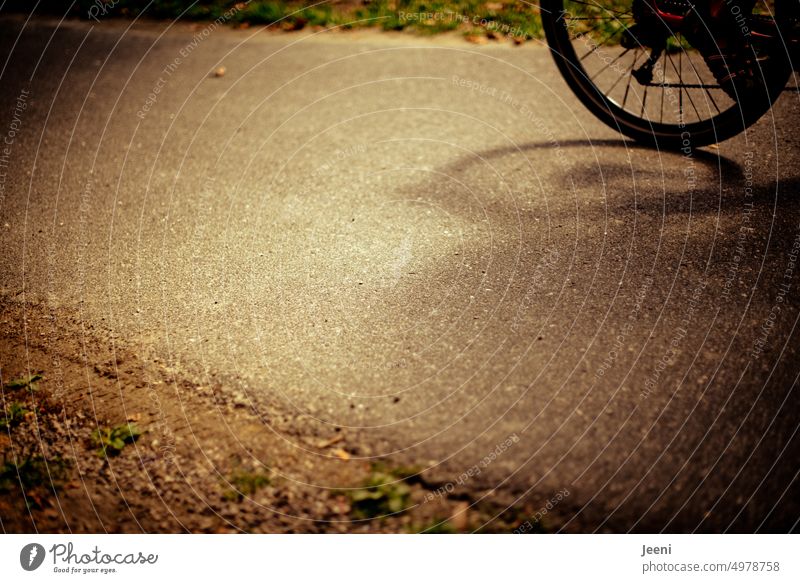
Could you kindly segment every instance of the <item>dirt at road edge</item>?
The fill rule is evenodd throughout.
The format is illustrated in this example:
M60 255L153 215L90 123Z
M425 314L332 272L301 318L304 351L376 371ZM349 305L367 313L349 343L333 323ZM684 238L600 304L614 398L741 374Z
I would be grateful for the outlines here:
M349 438L341 430L330 435L303 435L302 423L280 412L266 418L224 387L199 383L157 359L146 358L111 332L84 322L79 313L0 295L0 407L0 525L4 532L408 532L511 531L536 511L526 506L509 510L485 501L475 503L465 496L451 497L416 474L413 468L389 468L348 457ZM313 485L322 482L342 485L337 490ZM545 521L530 528L533 533L546 530ZM142 432L135 440L127 431L130 426ZM106 435L105 452L98 438Z

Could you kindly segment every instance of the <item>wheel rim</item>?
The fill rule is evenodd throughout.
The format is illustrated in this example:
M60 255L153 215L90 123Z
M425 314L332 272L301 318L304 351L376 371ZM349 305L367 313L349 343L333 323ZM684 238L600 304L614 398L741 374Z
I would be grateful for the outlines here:
M639 77L654 52L647 42L637 40L644 36L641 25L635 34L638 19L634 15L635 7L631 0L563 0L559 14L549 16L555 20L555 31L563 38L559 46L576 82L599 107L608 110L616 123L628 123L638 128L649 127L654 133L675 136L685 133L714 130L715 122L725 121L727 125L738 120L740 128L749 124L768 107L769 99L762 99L764 107L741 108L738 102L746 99L734 99L721 88L708 67L704 58L680 33L665 33L666 49L652 62L652 76L650 80ZM770 16L772 7L761 0L756 4L753 18L761 27L774 25ZM768 65L761 70L769 70L766 39L753 44L760 53L760 63ZM671 9L680 10L679 0L671 0ZM764 79L767 87L777 84L775 80Z

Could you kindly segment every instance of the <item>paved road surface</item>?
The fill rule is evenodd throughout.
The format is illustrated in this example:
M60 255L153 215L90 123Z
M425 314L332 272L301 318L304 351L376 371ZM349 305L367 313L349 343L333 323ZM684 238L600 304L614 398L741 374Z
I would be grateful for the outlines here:
M2 133L12 138L0 212L0 284L5 295L81 311L87 322L108 326L123 340L196 376L211 375L252 404L296 418L298 433L342 427L358 446L354 454L424 468L433 482L446 483L477 463L483 469L467 487L507 498L569 489L562 511L567 528L629 530L786 530L797 521L798 311L800 212L797 94L788 94L749 134L690 158L638 148L596 122L572 97L542 46L477 46L446 37L431 39L368 33L303 35L149 24L34 21L0 20ZM480 461L514 433L520 440L487 464Z

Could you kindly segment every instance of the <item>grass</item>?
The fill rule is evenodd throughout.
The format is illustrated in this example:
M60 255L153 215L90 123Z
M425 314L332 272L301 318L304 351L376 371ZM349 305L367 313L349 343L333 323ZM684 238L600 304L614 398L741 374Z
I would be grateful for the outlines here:
M71 16L87 19L92 15L97 20L112 17L148 17L157 19L211 21L221 19L230 24L278 25L284 30L295 30L310 26L338 26L345 28L379 27L385 30L409 30L424 34L431 34L459 30L468 35L478 32L490 37L513 36L519 39L543 37L537 8L528 4L512 1L450 0L335 0L314 6L312 1L280 0L252 0L248 2L236 2L220 0L199 0L187 9L187 3L174 0L155 1L147 8L148 4L135 0L118 0L113 3L107 2L106 14L100 13L95 0L77 0L72 9ZM63 4L55 0L43 0L41 10L61 13ZM22 0L11 0L9 9L30 12L30 4Z
M349 499L354 517L361 519L369 519L382 517L404 511L409 505L411 488L407 481L410 473L403 470L389 470L376 463L360 488L344 492Z
M32 410L27 408L24 404L18 401L14 401L6 408L0 410L0 430L9 430L19 425ZM38 381L43 379L42 374L34 374L15 379L4 384L3 388L10 391L18 391L22 389L27 389L30 391L34 391L38 390Z
M118 455L128 444L132 443L141 436L143 432L135 424L129 423L124 423L113 427L99 427L94 430L91 437L93 445L97 448L97 456L104 458Z
M0 492L11 492L20 488L24 494L28 508L42 507L45 496L59 488L62 481L66 478L69 465L67 461L57 457L48 460L38 454L28 453L21 462L16 456L10 461L3 455L3 462L0 466Z
M0 492L7 493L22 491L28 509L41 508L46 498L58 488L67 475L68 462L58 457L47 459L33 449L19 456L5 448L2 453L2 463L0 463ZM0 410L0 430L9 431L20 425L34 412L34 408L29 408L21 401L11 401L9 405ZM37 382L43 379L42 374L34 374L15 379L3 385L4 390L13 391L34 391L38 389Z
M17 402L13 402L3 411L3 415L0 418L0 430L13 428L20 424L31 411L25 407L22 403Z
M5 389L13 390L25 388L29 388L31 390L38 390L37 381L38 381L43 379L42 375L38 374L28 376L19 378L9 382L4 385Z
M227 478L226 490L223 495L227 500L236 501L240 501L246 496L252 496L260 489L267 486L271 483L270 474L267 470L260 468L258 470L252 471L237 469Z

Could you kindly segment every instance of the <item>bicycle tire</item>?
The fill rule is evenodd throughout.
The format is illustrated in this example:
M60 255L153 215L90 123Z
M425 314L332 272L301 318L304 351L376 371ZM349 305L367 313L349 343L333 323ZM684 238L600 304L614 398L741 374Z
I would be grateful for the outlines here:
M586 108L609 127L634 140L666 149L689 151L694 148L721 142L740 133L757 121L768 111L786 84L791 74L791 67L783 55L770 55L778 60L771 66L771 72L756 95L750 95L745 104L738 102L724 111L707 119L683 125L654 122L625 110L604 94L589 77L575 51L563 16L565 12L564 0L542 0L540 7L543 27L548 45L561 74L572 91Z

